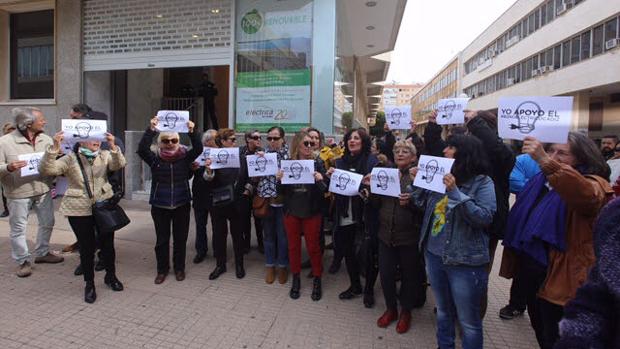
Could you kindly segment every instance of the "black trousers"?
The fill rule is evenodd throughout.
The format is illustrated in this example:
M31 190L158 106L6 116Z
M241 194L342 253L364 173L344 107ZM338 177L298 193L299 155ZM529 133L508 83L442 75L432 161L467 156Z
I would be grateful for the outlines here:
M384 296L387 309L397 310L397 299L403 310L410 310L423 304L426 298L425 275L424 265L417 245L389 246L382 241L379 241L379 268ZM396 285L396 274L398 266L400 267L401 283L399 292L397 292Z
M114 233L96 234L95 227L95 222L93 216L90 216L69 216L68 221L78 241L80 256L80 261L83 271L84 280L87 282L94 280L94 257L96 249L100 248L100 257L103 261L107 275L115 275L115 260L114 237Z
M243 213L247 212L246 208L246 203L242 201L237 201L232 204L221 207L214 207L212 213L212 217L214 225L213 238L213 245L214 255L216 259L217 266L225 266L227 258L227 237L229 229L228 225L230 222L230 233L232 238L235 261L236 264L243 265L243 250L245 246L242 232L245 221L241 218Z
M379 259L378 255L379 245L379 240L376 234L370 233L365 238L362 242L368 244L365 252L366 254L365 258L366 262L364 266L363 274L365 279L364 293L369 294L373 294L374 290L374 286L379 272Z
M194 215L196 228L195 245L195 250L198 255L206 255L208 251L207 223L209 214L211 213L211 222L212 232L214 226L212 209L209 205L198 203L200 201L196 200L194 206Z
M263 233L262 222L261 218L254 216L252 208L252 200L247 200L247 209L243 214L244 224L242 232L244 244L244 247L249 250L251 245L251 218L254 217L254 225L257 241L258 246L263 246Z
M360 277L359 266L356 254L356 238L358 234L358 224L352 224L345 226L338 226L334 234L335 244L336 248L340 249L339 251L344 257L348 274L350 279L351 286L361 286Z
M517 276L520 280L522 289L525 296L527 309L530 319L531 325L534 330L540 348L551 348L545 345L545 338L544 331L545 327L543 309L541 309L541 304L540 299L536 296L546 277L546 268L527 255L521 254L518 259L519 267Z
M509 304L516 309L523 311L526 309L527 301L524 291L521 278L517 274L512 280L510 291L510 297Z
M563 316L563 307L549 302L540 298L538 299L540 312L540 318L543 325L542 333L543 337L543 344L540 348L547 349L552 349L559 338L559 323Z
M173 209L168 209L152 206L151 213L155 228L157 240L156 239L155 251L157 262L157 274L167 274L170 268L170 237L172 232L173 244L173 266L175 271L185 271L186 244L188 236L191 208L189 203Z

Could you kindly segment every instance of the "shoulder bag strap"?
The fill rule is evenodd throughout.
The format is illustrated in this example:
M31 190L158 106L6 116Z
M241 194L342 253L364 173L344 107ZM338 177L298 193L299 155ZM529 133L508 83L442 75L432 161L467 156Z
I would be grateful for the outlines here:
M93 201L93 196L91 191L89 182L82 162L78 153L75 153L76 159L79 165L83 178L85 186L85 188L90 199Z

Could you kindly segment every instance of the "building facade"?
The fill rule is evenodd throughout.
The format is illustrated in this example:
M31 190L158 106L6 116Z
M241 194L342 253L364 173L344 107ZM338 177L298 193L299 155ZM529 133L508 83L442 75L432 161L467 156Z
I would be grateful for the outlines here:
M383 97L380 104L380 110L383 111L385 105L408 105L411 103L411 99L423 86L423 84L386 84L383 88Z
M601 0L519 0L501 16L476 39L462 51L462 70L461 83L463 92L472 98L468 108L496 110L500 96L532 96L541 95L574 97L574 110L573 129L587 131L591 137L596 138L608 133L620 135L620 2Z

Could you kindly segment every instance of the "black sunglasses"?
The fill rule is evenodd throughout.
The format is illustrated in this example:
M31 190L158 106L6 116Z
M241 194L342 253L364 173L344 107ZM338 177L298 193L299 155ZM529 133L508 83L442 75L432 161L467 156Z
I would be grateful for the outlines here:
M236 142L236 137L230 137L228 138L224 139L228 141Z
M179 141L179 139L174 138L172 139L163 139L160 141L164 144L168 144L172 143L173 144L177 144Z
M282 138L280 137L267 137L267 140L271 142L272 141L278 141Z
M303 144L306 147L314 147L315 143L310 141L304 141Z
M261 136L250 136L247 138L255 141L257 141L261 139Z

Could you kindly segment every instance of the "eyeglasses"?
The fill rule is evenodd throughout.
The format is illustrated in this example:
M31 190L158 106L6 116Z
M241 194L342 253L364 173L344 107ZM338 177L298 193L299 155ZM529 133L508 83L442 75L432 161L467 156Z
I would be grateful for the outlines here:
M620 148L617 148L613 151L617 152L620 152Z
M236 137L231 137L229 138L224 139L227 141L236 142Z
M261 138L262 137L258 135L256 136L251 136L247 138L255 141L257 141L261 139Z
M278 141L282 138L280 137L267 137L267 140L270 142L274 141Z
M177 144L179 141L179 139L174 138L172 139L163 139L160 141L164 144L168 144L172 143L173 144Z
M306 147L314 147L315 143L310 141L304 141L303 144Z

